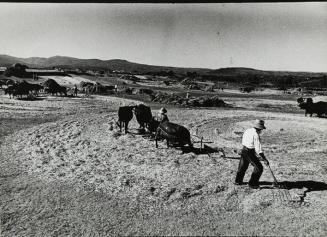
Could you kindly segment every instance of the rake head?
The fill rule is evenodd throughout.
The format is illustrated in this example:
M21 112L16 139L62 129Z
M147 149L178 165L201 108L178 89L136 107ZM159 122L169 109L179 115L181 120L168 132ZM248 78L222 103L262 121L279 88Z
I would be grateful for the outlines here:
M279 189L277 188L281 188L281 185L277 183L274 182L272 185L272 188Z
M272 185L272 188L277 189L287 189L287 186L283 184L276 182L275 181Z

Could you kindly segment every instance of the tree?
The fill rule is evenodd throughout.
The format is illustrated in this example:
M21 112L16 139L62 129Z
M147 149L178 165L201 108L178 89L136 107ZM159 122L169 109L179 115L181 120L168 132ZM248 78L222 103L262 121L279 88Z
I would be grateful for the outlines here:
M170 77L176 76L175 75L174 71L171 70L167 72L167 75Z
M186 73L187 77L194 78L197 76L197 72L196 71L192 72L187 71L189 72Z
M5 72L4 73L5 76L9 76L24 77L26 74L26 69L29 68L25 65L19 64L21 63L17 63L12 66L7 68Z

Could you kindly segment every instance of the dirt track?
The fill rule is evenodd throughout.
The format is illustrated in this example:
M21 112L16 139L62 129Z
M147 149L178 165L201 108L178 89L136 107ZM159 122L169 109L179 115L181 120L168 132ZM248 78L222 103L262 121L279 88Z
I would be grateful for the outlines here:
M94 236L113 235L301 235L325 236L327 232L327 184L326 141L327 119L306 118L301 114L224 109L211 110L169 109L170 120L188 127L192 132L215 144L208 145L223 147L229 157L238 157L234 152L240 145L241 134L257 116L266 120L267 129L262 136L265 152L277 177L288 189L271 189L272 179L266 169L261 179L263 190L251 190L244 186L239 187L232 184L238 164L237 159L224 159L217 154L208 155L184 154L178 149L167 149L164 142L156 149L152 140L135 133L137 125L133 120L130 134L120 134L114 124L118 105L134 103L130 101L115 98L79 99L51 98L35 102L10 100L2 96L2 116L10 125L10 119L24 118L28 121L39 118L39 122L23 129L23 125L2 139L1 150L0 190L1 200L1 228L3 236L27 236L90 235ZM249 179L249 171L244 180Z

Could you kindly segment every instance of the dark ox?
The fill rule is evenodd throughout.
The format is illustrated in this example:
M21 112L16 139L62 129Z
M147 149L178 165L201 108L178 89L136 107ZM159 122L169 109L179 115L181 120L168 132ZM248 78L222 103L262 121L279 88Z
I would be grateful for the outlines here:
M165 139L167 143L167 148L169 148L170 143L178 144L183 150L184 145L187 144L191 147L193 147L189 130L186 128L180 125L173 123L169 122L165 122L161 123L158 121L154 119L152 119L148 129L151 131L156 131L155 141L156 143L156 148L158 148L158 139L161 138Z
M134 110L135 116L140 126L140 129L144 130L145 128L149 126L149 122L150 123L152 119L152 115L151 108L143 104L140 104L136 106L135 105Z
M120 129L121 132L123 126L125 130L125 133L128 133L128 125L131 120L132 120L133 116L133 110L135 106L122 106L124 107L119 107L118 112L118 120L117 125Z
M314 104L312 98L307 98L306 102L303 101L305 100L301 97L302 98L297 99L300 108L305 110L305 115L306 117L309 113L311 118L314 113L319 117L322 117L322 115L327 115L327 102L320 101Z
M45 88L45 92L50 93L53 95L56 94L56 96L59 92L59 95L63 96L61 95L67 96L67 88L63 86L58 85L58 86L47 87Z
M52 79L49 79L43 83L44 91L48 93L51 93L52 95L56 94L56 95L58 94L67 96L67 88L63 86L60 86L56 81Z

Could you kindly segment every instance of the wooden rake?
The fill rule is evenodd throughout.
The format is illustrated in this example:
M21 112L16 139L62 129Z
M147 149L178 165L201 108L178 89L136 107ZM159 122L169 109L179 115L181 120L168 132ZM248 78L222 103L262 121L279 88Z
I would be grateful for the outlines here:
M275 188L287 188L283 185L279 184L271 168L269 164L266 164L266 166L267 166L270 173L274 181L273 186Z

